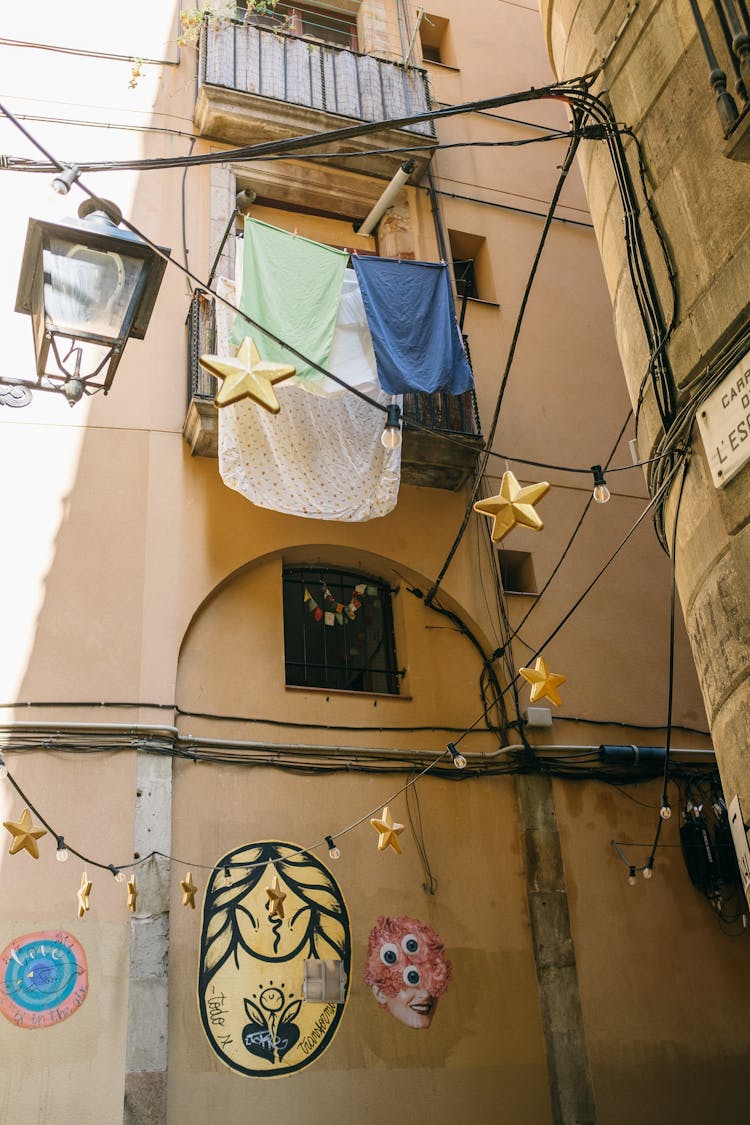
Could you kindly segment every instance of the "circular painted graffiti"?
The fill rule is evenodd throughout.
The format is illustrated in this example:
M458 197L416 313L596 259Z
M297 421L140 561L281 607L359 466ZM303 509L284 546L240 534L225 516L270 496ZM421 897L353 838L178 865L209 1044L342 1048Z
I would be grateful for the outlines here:
M0 953L0 1011L11 1023L24 1028L49 1027L66 1019L78 1009L85 998L88 988L88 974L86 958L82 946L71 934L61 931L44 931L25 935L14 940Z
M351 969L351 938L348 914L341 892L327 868L313 855L288 842L266 841L246 846L221 858L207 887L203 910L198 989L199 1007L204 1030L216 1054L232 1069L254 1077L275 1077L296 1072L314 1061L332 1041L343 1012L344 1003L306 1001L303 997L304 964L307 959L342 962L347 996Z

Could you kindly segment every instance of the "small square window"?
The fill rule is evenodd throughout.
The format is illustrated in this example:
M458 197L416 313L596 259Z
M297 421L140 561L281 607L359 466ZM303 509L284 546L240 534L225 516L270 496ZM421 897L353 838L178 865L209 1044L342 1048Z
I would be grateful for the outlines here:
M508 593L537 594L537 589L532 556L529 552L510 550L499 548L498 557L502 583L504 590Z
M381 580L359 572L317 567L313 568L285 568L283 575L284 637L286 685L334 690L389 694L400 694L400 674L397 669L390 586Z
M453 61L450 44L449 27L448 19L427 12L423 12L419 26L419 36L421 45L423 60L446 65L452 65Z
M494 301L494 289L486 243L484 236L462 231L449 230L448 234L456 289L458 296L490 301Z

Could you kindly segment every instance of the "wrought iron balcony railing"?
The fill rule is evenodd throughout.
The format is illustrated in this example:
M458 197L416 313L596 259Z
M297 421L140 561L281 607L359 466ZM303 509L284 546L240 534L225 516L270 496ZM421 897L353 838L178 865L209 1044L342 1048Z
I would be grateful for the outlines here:
M214 23L205 22L201 30L199 49L199 82L368 122L401 118L425 112L430 108L427 74L422 69L380 59L345 48L277 30L271 30L240 21L221 21ZM405 126L409 131L431 138L435 136L432 121Z
M470 476L483 443L474 391L469 390L460 395L414 393L403 395L404 431L402 453L402 483L457 490ZM217 456L217 411L214 405L215 381L198 363L201 354L214 352L216 347L215 301L204 293L195 292L188 313L187 416L184 433L194 455ZM461 439L457 441L446 440L446 436ZM410 421L420 428L409 427Z

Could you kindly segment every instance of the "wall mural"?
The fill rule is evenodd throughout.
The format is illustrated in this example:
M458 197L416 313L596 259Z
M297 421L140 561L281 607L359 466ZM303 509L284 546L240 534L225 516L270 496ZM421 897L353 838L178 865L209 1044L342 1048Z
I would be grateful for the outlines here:
M427 1029L431 1025L439 999L445 992L452 977L452 965L446 957L443 943L437 933L428 925L407 916L392 917L381 916L369 934L367 961L364 972L364 981L369 986L379 1004L401 1022L412 1029Z
M54 930L31 933L15 939L0 953L0 1012L14 1025L24 1028L42 1028L58 1024L76 1012L85 999L88 988L88 973L85 953L78 941L69 933Z
M203 910L198 985L198 1001L202 1024L212 1048L228 1067L254 1077L274 1077L296 1072L314 1061L330 1044L343 1014L344 1004L307 1002L303 1000L304 959L337 959L343 962L348 996L351 964L351 938L348 911L336 882L316 856L290 843L267 841L247 845L220 858L207 887Z

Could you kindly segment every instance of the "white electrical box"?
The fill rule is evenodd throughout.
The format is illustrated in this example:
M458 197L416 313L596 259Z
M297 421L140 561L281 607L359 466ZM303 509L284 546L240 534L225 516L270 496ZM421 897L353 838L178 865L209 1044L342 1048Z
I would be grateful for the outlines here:
M746 898L750 905L750 849L748 845L747 833L738 796L736 794L729 805L729 818L731 831Z

